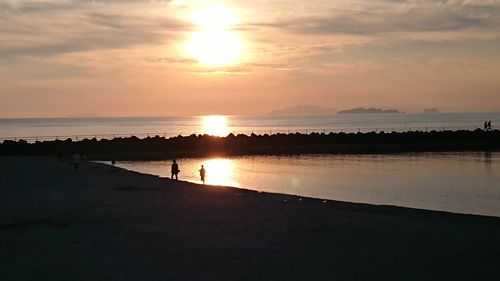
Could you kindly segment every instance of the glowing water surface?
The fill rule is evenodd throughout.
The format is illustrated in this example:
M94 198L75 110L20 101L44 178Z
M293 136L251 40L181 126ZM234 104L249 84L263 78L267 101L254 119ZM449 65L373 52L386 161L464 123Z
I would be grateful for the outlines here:
M232 186L269 192L273 192L344 201L391 205L465 213L500 216L500 153L443 153L439 154L360 155L312 155L279 157L275 156L262 156L227 158L178 159L181 171L180 179L199 183L199 169L203 163L207 171L207 184ZM117 166L136 171L167 177L170 170L170 161L151 161L149 162L118 162Z
M112 138L111 134L126 136L135 135L142 138L150 134L171 137L181 135L202 134L225 135L229 133L238 134L249 134L253 132L257 134L291 133L298 132L302 133L339 131L350 132L368 132L376 129L389 132L393 130L404 131L418 128L422 130L429 129L441 130L444 128L456 130L460 128L473 129L482 128L484 120L491 120L494 128L499 129L500 119L500 113L441 113L439 114L352 114L328 116L293 117L275 116L216 116L156 117L89 118L64 118L0 119L0 138L13 137L58 136L70 137L75 139L75 135L85 135L90 138L96 136L99 140L99 135L103 135L107 138Z

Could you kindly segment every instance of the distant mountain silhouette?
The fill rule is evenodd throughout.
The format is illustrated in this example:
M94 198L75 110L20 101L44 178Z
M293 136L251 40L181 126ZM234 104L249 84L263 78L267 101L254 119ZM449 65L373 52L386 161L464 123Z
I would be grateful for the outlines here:
M435 108L428 108L426 109L425 109L421 112L424 113L439 113L439 110Z
M336 110L332 108L322 107L317 106L313 105L297 105L295 106L286 108L279 110L274 111L270 113L270 115L281 116L317 116L334 115Z
M390 113L395 114L400 113L398 110L392 109L385 110L377 108L356 108L352 109L344 110L338 112L338 114L372 114L385 113L383 114Z

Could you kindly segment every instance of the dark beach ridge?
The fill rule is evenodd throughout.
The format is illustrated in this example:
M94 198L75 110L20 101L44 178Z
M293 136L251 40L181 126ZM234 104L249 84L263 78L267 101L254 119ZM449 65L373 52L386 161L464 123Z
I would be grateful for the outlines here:
M420 131L396 132L346 133L328 133L256 135L235 135L231 134L225 137L219 137L207 135L195 135L167 138L159 136L152 136L141 139L136 137L105 139L61 140L28 142L24 140L6 140L0 144L0 155L8 156L25 155L48 156L67 156L77 152L81 153L93 160L156 160L186 157L223 156L256 155L328 154L374 153L429 152L464 151L500 151L500 130L486 131L478 130L471 131L467 130L455 131Z
M458 214L403 208L331 201L278 194L271 194L226 187L204 186L135 173L97 163L84 162L77 174L69 162L43 157L0 157L0 280L479 280L496 280L500 274L500 218Z

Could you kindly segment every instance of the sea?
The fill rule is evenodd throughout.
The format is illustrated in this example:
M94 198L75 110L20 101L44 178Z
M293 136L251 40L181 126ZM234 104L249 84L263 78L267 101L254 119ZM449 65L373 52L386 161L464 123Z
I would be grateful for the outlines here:
M180 168L179 179L201 184L199 170L203 164L206 171L206 184L237 187L259 191L296 195L324 200L335 200L382 205L391 205L423 209L500 217L500 152L465 152L461 153L429 153L357 155L307 155L285 156L255 156L220 158L195 158L177 159ZM165 177L169 177L171 161L119 161L116 165L128 170Z
M350 114L326 116L296 117L274 116L200 116L178 117L132 117L110 118L48 118L25 119L0 119L0 141L7 139L17 140L22 138L30 141L60 139L104 138L123 137L132 135L143 137L159 135L167 137L196 134L213 134L222 136L230 133L237 134L271 134L275 133L348 132L428 130L441 130L448 129L453 130L482 128L485 121L492 121L493 128L500 126L500 113L430 113L426 114Z
M181 171L180 179L201 184L198 171L203 164L207 171L206 188L215 188L219 185L317 198L328 205L328 200L335 200L382 205L392 205L415 208L500 217L500 152L479 151L458 153L423 153L379 155L309 155L287 156L258 156L219 158L194 158L178 159ZM328 116L294 117L270 116L222 116L157 117L89 118L27 119L0 119L0 141L25 139L31 142L56 139L70 139L127 137L133 135L140 137L157 136L171 137L180 135L207 134L222 136L229 134L257 134L329 132L412 131L482 129L485 121L491 121L493 129L500 128L500 113L429 113L425 114L352 114ZM167 161L126 161L115 164L119 167L138 172L168 177L171 163Z

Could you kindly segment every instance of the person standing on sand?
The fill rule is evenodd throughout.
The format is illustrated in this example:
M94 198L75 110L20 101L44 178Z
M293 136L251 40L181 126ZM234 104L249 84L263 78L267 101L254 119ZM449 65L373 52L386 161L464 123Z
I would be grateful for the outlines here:
M177 163L175 159L174 159L172 164L171 167L171 179L173 179L175 175L175 178L177 181L178 179L178 174L180 171Z
M202 165L200 170L199 171L201 180L203 183L204 185L205 183L205 179L206 171L204 167L204 165Z
M72 157L72 161L74 166L75 172L78 172L79 168L80 160L80 154L78 153L74 153Z
M486 120L484 123L484 131L487 131L488 129L488 123Z
M492 123L491 119L488 123L488 130L491 131L492 129L491 121Z

